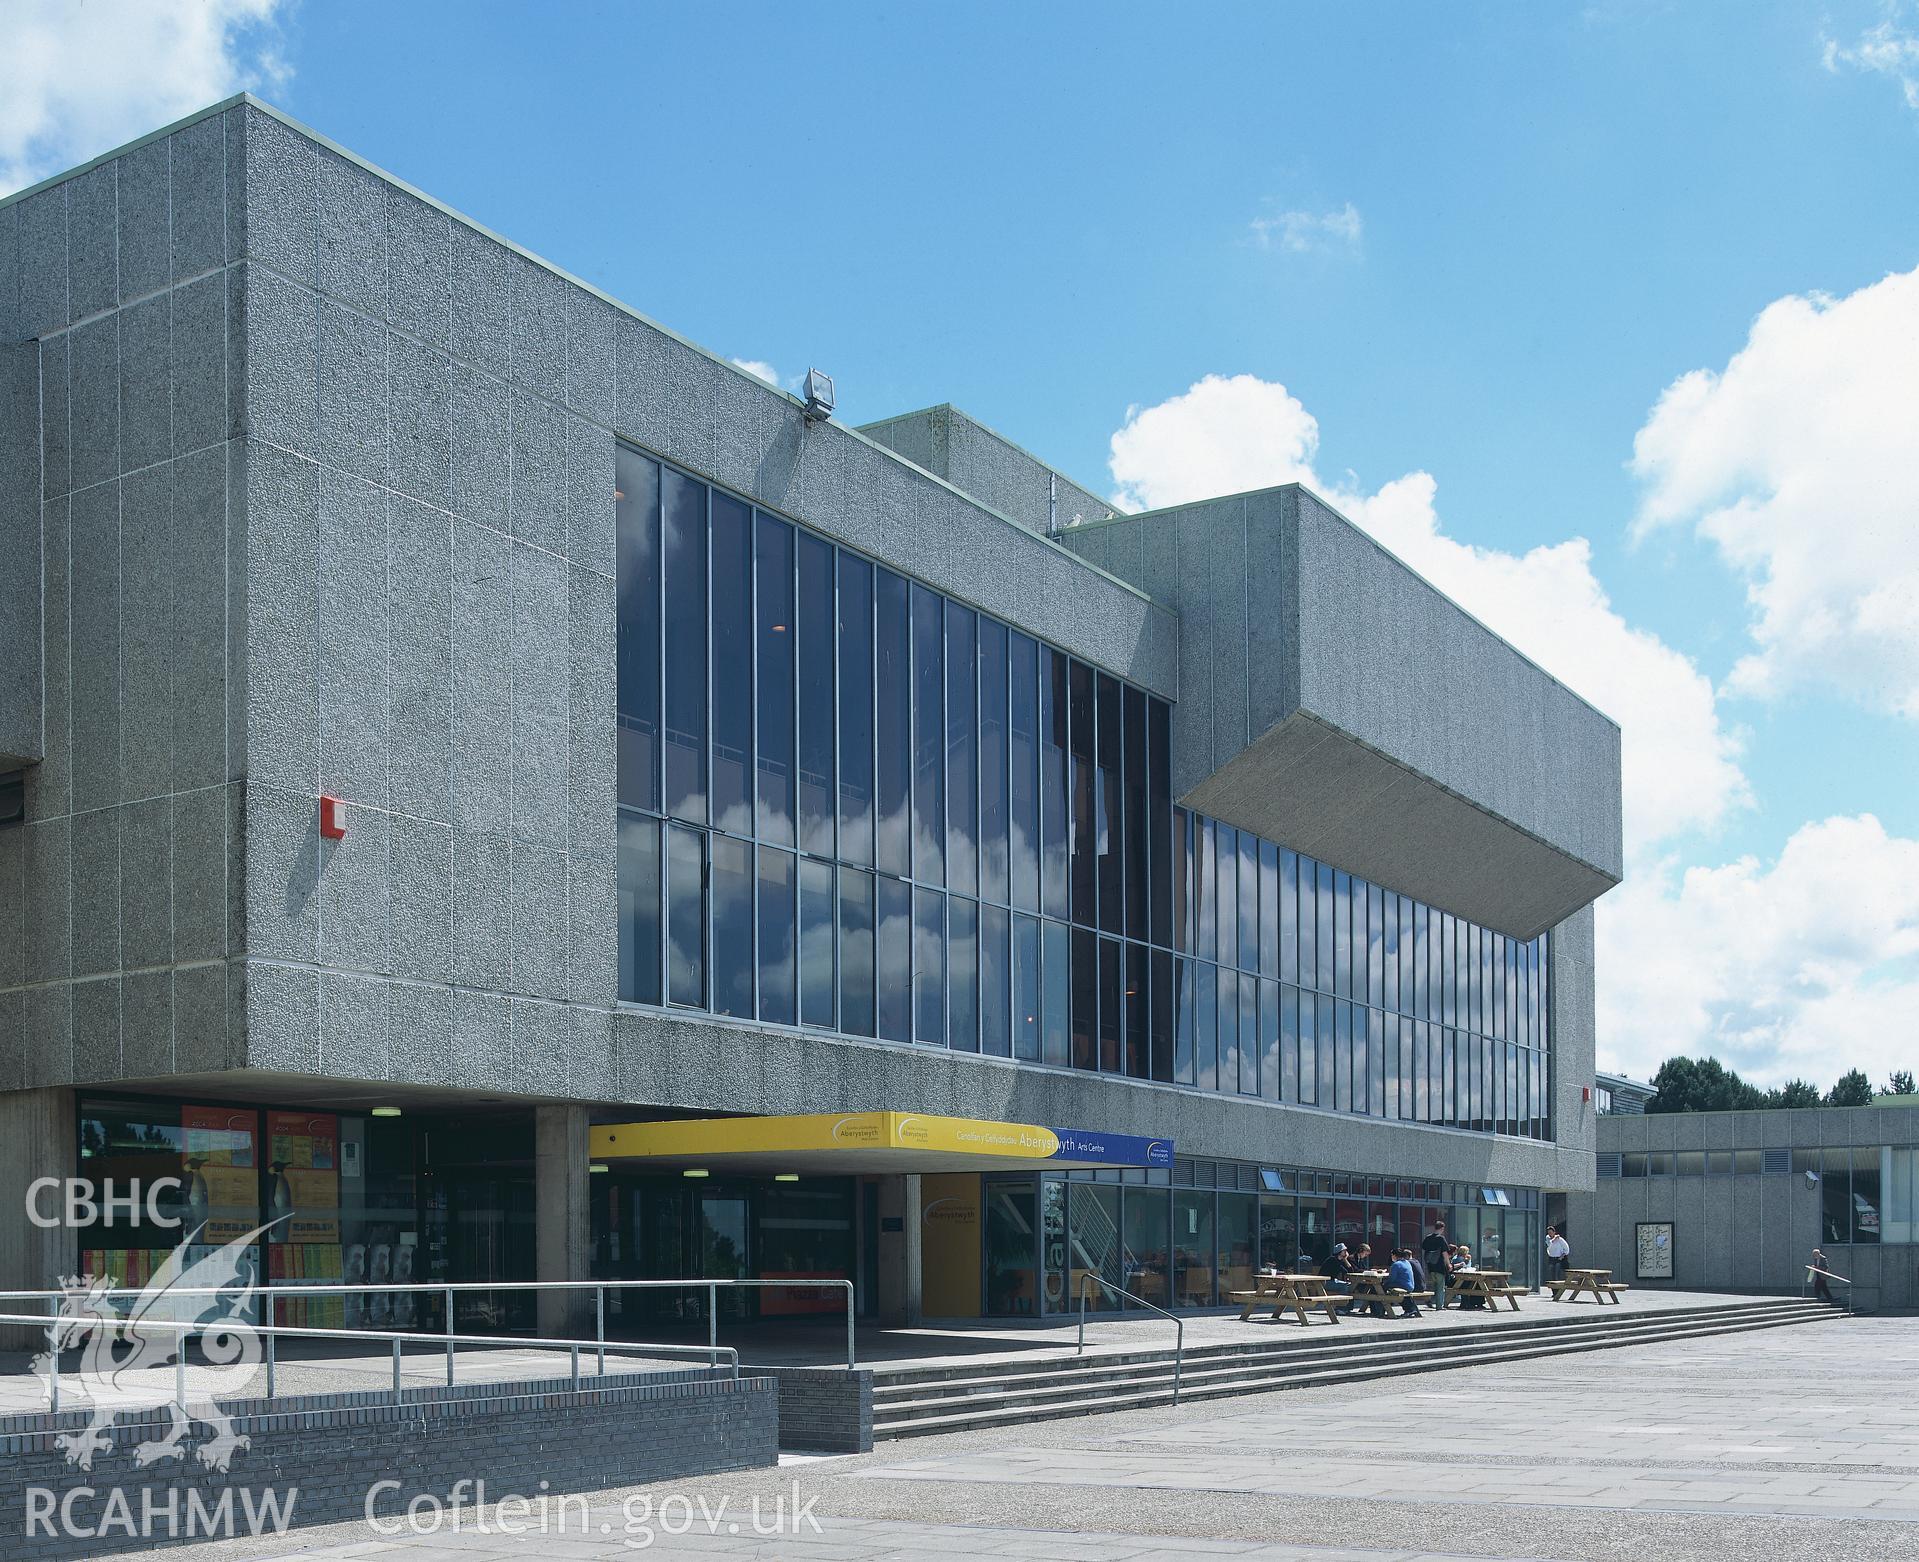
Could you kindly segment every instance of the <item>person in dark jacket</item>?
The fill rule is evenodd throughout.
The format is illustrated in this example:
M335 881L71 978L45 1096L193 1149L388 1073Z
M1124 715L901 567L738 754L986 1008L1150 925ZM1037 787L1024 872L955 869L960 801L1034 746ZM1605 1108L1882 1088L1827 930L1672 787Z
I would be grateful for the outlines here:
M1444 1310L1451 1277L1454 1271L1452 1252L1449 1245L1442 1242L1439 1247L1427 1250L1425 1257L1425 1265L1427 1285L1433 1292L1433 1306L1435 1310Z
M1835 1300L1829 1286L1826 1272L1828 1260L1821 1250L1815 1248L1812 1252L1809 1270L1814 1286L1815 1298L1831 1303Z
M1446 1304L1446 1278L1452 1271L1448 1261L1450 1246L1445 1219L1434 1220L1432 1228L1421 1243L1421 1252L1427 1276L1434 1293L1433 1306L1442 1311Z
M1341 1294L1351 1294L1349 1276L1354 1267L1344 1243L1336 1243L1331 1254L1321 1265L1319 1272L1328 1279L1327 1290Z

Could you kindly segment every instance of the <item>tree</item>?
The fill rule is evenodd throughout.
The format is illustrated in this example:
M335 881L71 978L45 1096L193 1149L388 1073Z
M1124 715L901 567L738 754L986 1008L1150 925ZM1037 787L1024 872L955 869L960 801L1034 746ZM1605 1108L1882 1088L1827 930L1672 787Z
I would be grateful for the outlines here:
M1854 1107L1871 1105L1873 1090L1867 1077L1861 1070L1853 1069L1840 1077L1826 1097L1826 1105L1833 1107Z
M1765 1094L1713 1058L1695 1059L1679 1056L1667 1059L1654 1076L1655 1096L1645 1104L1646 1113L1663 1113L1761 1109L1768 1104Z
M1806 1080L1794 1078L1767 1094L1766 1105L1769 1109L1817 1108L1823 1104L1823 1099L1817 1087Z
M1916 1093L1913 1073L1909 1070L1894 1070L1890 1075L1886 1093L1894 1095L1908 1095Z

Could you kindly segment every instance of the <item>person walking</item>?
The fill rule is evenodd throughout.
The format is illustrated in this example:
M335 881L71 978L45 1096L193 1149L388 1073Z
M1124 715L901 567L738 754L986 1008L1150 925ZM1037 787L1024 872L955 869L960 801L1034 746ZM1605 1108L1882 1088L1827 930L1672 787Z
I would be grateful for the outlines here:
M1442 1312L1447 1305L1449 1282L1454 1269L1450 1246L1442 1240L1436 1247L1424 1248L1425 1256L1424 1265L1428 1284L1433 1294L1433 1308Z
M1835 1300L1829 1286L1826 1272L1828 1260L1821 1250L1815 1248L1812 1252L1809 1268L1813 1280L1815 1297L1832 1304Z
M1548 1258L1551 1278L1556 1281L1564 1280L1571 1249L1566 1238L1555 1227L1547 1226L1546 1231L1546 1254Z
M1412 1259L1412 1249L1402 1248L1394 1252L1388 1276L1389 1286L1405 1293L1402 1299L1402 1316L1420 1317L1420 1310L1413 1299L1413 1293L1418 1287Z
M1444 1218L1436 1219L1421 1244L1421 1251L1427 1276L1433 1291L1433 1305L1436 1310L1443 1310L1446 1305L1446 1280L1452 1270L1448 1258L1450 1248Z

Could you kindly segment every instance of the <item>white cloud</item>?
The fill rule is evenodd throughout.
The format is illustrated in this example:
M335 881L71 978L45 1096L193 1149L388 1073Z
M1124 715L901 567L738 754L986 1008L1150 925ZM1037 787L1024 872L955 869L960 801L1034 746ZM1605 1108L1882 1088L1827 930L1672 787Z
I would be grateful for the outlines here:
M1842 66L1888 76L1899 84L1907 107L1919 112L1919 13L1896 0L1884 5L1885 14L1879 23L1861 32L1856 42L1848 46L1828 37L1824 42L1823 59L1826 69L1837 72Z
M1919 719L1919 428L1919 270L1890 276L1838 300L1820 295L1782 297L1757 316L1744 347L1719 371L1698 368L1670 384L1635 439L1632 469L1646 486L1634 533L1687 524L1696 529L1746 581L1754 648L1732 669L1731 690L1764 698L1805 686L1826 686L1871 706Z
M729 360L737 367L776 386L780 386L784 383L782 377L773 365L762 360L756 360L734 357Z
M17 189L103 152L239 90L281 82L289 73L275 50L275 23L281 0L9 0L0 11L0 193Z
M1721 721L1710 681L1687 656L1618 614L1592 569L1590 543L1579 537L1517 553L1471 546L1445 534L1436 510L1437 481L1425 472L1409 473L1368 494L1349 481L1322 481L1314 469L1320 435L1316 420L1284 386L1249 375L1204 378L1184 393L1150 408L1132 410L1110 444L1118 503L1153 508L1292 481L1307 483L1425 578L1621 724L1626 840L1634 853L1687 831L1710 829L1751 799L1739 759L1739 740Z
M1115 502L1124 508L1160 508L1199 499L1295 481L1313 481L1312 464L1319 438L1317 421L1283 385L1243 373L1229 378L1209 374L1182 394L1149 408L1129 407L1125 425L1111 437L1110 466L1116 483Z
M1363 236L1363 219L1352 203L1348 202L1343 207L1319 213L1302 210L1289 210L1270 217L1255 218L1250 225L1255 241L1263 248L1275 248L1288 253L1358 249Z
M1284 386L1247 375L1208 378L1157 406L1131 409L1111 448L1120 501L1155 507L1295 480L1311 485L1428 580L1621 723L1628 878L1597 905L1600 1062L1644 1077L1673 1053L1713 1054L1767 1086L1797 1073L1824 1085L1858 1065L1879 1081L1890 1068L1919 1066L1912 1015L1919 1010L1919 841L1891 837L1873 816L1830 819L1800 827L1770 865L1749 857L1721 866L1683 866L1681 845L1751 802L1738 736L1721 717L1712 683L1687 656L1616 612L1593 569L1590 545L1578 537L1517 553L1473 546L1445 534L1436 509L1437 482L1428 472L1409 472L1368 493L1351 479L1325 483L1317 475L1318 422ZM1746 431L1730 442L1698 403L1711 404L1717 380L1682 380L1653 419L1659 468L1671 481L1656 488L1650 513L1669 500L1681 514L1718 483L1728 445L1746 459ZM1780 410L1764 437L1802 452L1844 432L1816 427L1802 439L1794 419L1820 420L1821 399L1845 392L1846 375L1836 362L1821 370L1805 408ZM1874 415L1868 395L1847 398L1846 417L1892 419L1915 404L1912 394ZM1844 344L1865 357L1863 373L1885 393L1883 351L1877 341ZM1852 450L1891 448L1859 435ZM1832 309L1806 305L1820 319Z
M1860 1067L1879 1085L1892 1068L1919 1066L1913 1016L1919 1009L1919 841L1890 836L1875 817L1863 814L1802 825L1773 864L1746 857L1720 867L1648 865L1602 901L1598 932L1599 1033L1602 1064L1644 1078L1671 1054L1712 1055L1764 1086L1798 1075L1826 1087L1847 1068Z

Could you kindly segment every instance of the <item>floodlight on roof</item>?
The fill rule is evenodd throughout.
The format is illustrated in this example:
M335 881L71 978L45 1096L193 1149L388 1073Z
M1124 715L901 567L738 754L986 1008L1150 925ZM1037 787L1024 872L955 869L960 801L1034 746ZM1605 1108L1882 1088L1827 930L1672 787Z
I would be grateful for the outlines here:
M809 368L804 384L804 416L808 422L822 421L830 417L835 407L835 391L832 377L814 368Z

